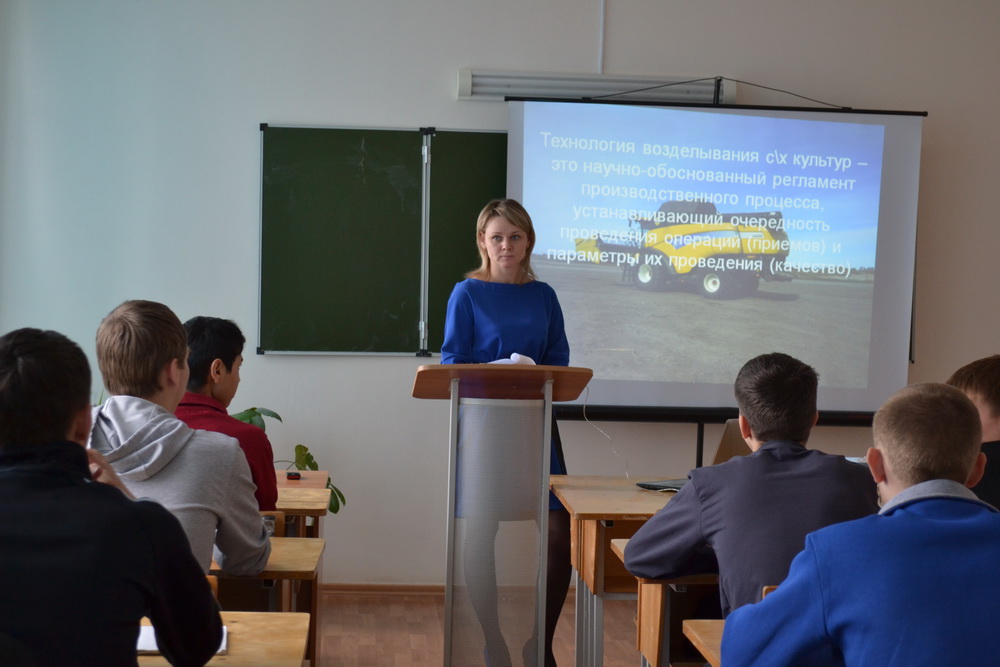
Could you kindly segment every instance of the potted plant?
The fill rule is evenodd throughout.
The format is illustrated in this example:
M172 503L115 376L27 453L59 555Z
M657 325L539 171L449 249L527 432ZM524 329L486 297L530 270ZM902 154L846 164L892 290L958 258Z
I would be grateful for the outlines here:
M276 460L275 463L288 463L288 470L294 466L297 470L319 470L319 466L307 446L298 443L294 448L294 460ZM269 409L257 407L253 407L231 415L235 419L257 426L266 431L264 417L268 417L283 421L279 414ZM328 475L325 487L331 489L329 511L334 514L338 513L342 506L346 506L346 497L332 482Z

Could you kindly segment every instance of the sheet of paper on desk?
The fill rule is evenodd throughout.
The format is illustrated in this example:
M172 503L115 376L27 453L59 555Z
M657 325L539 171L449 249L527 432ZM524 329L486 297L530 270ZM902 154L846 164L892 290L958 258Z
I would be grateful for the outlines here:
M157 645L154 628L148 625L141 625L140 632L137 643L137 654L142 655L159 654L160 652ZM223 625L222 632L222 641L216 654L227 654L228 629Z

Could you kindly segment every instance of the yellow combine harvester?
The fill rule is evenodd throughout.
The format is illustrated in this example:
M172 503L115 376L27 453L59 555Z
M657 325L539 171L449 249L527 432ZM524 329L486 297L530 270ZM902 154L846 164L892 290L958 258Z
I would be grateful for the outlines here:
M578 242L578 251L592 242L599 251L627 252L631 259L625 270L624 278L643 290L661 290L672 284L694 285L708 298L735 298L751 294L756 290L761 279L768 281L789 281L792 277L780 270L789 253L788 235L784 232L781 212L719 213L711 202L665 202L653 218L630 220L630 226L639 225L644 232L634 246L605 243L601 240Z

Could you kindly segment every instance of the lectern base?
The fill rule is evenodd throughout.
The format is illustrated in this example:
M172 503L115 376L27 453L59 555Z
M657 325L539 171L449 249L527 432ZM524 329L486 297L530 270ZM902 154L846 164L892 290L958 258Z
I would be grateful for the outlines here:
M540 400L461 399L459 405L455 515L452 520L448 601L451 607L445 611L451 665L487 664L493 667L536 666L539 612L544 606L545 551L542 531L547 522L548 500L545 469L548 447L545 435L545 402Z
M539 530L535 521L505 522L500 524L495 543L496 557L494 563L486 552L491 551L493 543L477 543L477 539L467 534L468 522L461 520L456 541L465 547L459 561L451 596L451 665L488 664L492 666L524 665L528 667L536 665L538 592L536 586L538 573L537 562L527 563L524 554L516 553L520 549L534 556L538 548ZM520 585L510 580L515 577L510 564L518 562L526 567L516 577L526 580ZM499 575L490 569L499 567ZM491 657L488 663L484 661L484 655Z

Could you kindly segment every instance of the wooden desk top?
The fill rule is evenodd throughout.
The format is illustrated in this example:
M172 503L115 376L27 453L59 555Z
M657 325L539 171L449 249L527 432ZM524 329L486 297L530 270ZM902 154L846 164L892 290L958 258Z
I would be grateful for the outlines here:
M314 471L310 470L294 471L299 473L301 477L299 480L288 480L286 474L289 470L276 470L276 479L279 492L283 487L294 488L326 488L327 479L329 478L329 472L325 470L320 470Z
M309 630L309 613L239 612L221 611L222 620L227 629L227 653L215 656L208 664L213 665L236 665L268 667L300 667L304 658ZM162 655L140 655L137 662L143 667L170 665ZM143 624L149 625L148 619L144 619Z
M460 391L463 397L502 399L539 399L543 396L541 389L545 382L551 379L554 383L552 401L571 401L577 399L593 375L593 371L586 368L539 365L487 364L432 364L420 366L417 370L412 393L415 398L426 399L449 399L451 392L451 380L457 377L461 380Z
M271 552L264 571L253 577L234 577L239 578L274 579L308 580L316 578L322 555L325 549L325 538L271 537ZM220 571L214 559L209 573L222 577L233 577Z
M279 485L276 509L288 515L322 516L327 513L331 495L331 489L327 488L292 487Z
M628 479L621 477L568 475L551 475L550 486L575 520L647 520L668 503L674 493L651 491L637 487L635 482L656 480L664 477L643 477Z
M714 573L705 573L703 574L694 574L680 577L676 577L668 580L648 579L640 577L636 577L640 583L647 584L661 585L680 584L698 585L715 584L718 582L718 575ZM616 538L611 540L611 551L624 563L625 559L624 552L629 540L628 538Z
M611 540L611 549L614 554L620 558L623 563L625 559L624 552L626 546L628 542L628 538L617 538Z
M696 619L694 620L684 620L682 624L684 634L699 651L706 660L714 667L721 667L721 643L724 626L724 620L710 620Z

